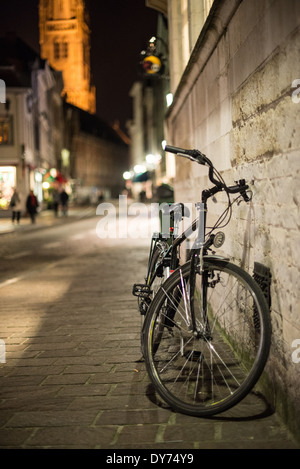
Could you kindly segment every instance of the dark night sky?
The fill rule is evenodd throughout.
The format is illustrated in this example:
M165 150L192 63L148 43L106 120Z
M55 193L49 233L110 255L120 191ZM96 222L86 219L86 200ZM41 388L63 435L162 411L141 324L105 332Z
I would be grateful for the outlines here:
M92 32L91 39L91 66L92 80L96 87L97 105L97 115L111 124L116 118L120 121L121 127L125 130L125 122L132 117L132 101L128 94L134 81L139 78L138 71L139 52L145 48L150 37L156 34L157 18L157 12L145 6L145 0L85 0L90 16L90 24ZM38 0L1 0L0 13L0 37L8 31L13 31L39 53L38 10Z

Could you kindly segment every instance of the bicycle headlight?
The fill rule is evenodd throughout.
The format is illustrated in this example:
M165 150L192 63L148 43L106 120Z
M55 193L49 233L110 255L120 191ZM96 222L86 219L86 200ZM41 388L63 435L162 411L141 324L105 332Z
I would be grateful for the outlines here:
M225 240L225 234L223 232L219 232L215 234L213 244L216 248L220 248L223 244Z

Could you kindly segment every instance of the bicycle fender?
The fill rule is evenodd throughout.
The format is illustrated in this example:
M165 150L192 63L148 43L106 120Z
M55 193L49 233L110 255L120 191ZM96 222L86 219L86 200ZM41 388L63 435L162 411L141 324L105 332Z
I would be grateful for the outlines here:
M226 257L218 255L204 255L203 258L205 260L215 260L215 259L219 260L228 261L226 262L230 261L230 258L228 257Z

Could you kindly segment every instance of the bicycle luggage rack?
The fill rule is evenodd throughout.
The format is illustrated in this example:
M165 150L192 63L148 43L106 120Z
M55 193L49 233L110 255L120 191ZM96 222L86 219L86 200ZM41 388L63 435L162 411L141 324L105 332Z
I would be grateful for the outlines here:
M132 294L137 297L142 298L148 298L152 292L150 286L143 284L134 284L133 287Z

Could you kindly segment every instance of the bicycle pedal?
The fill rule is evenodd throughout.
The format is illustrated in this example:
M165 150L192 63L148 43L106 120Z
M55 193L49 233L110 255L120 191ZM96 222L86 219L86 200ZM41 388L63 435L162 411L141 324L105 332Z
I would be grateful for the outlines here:
M134 284L133 287L132 294L137 297L143 298L147 298L151 294L151 290L149 286L144 284Z

